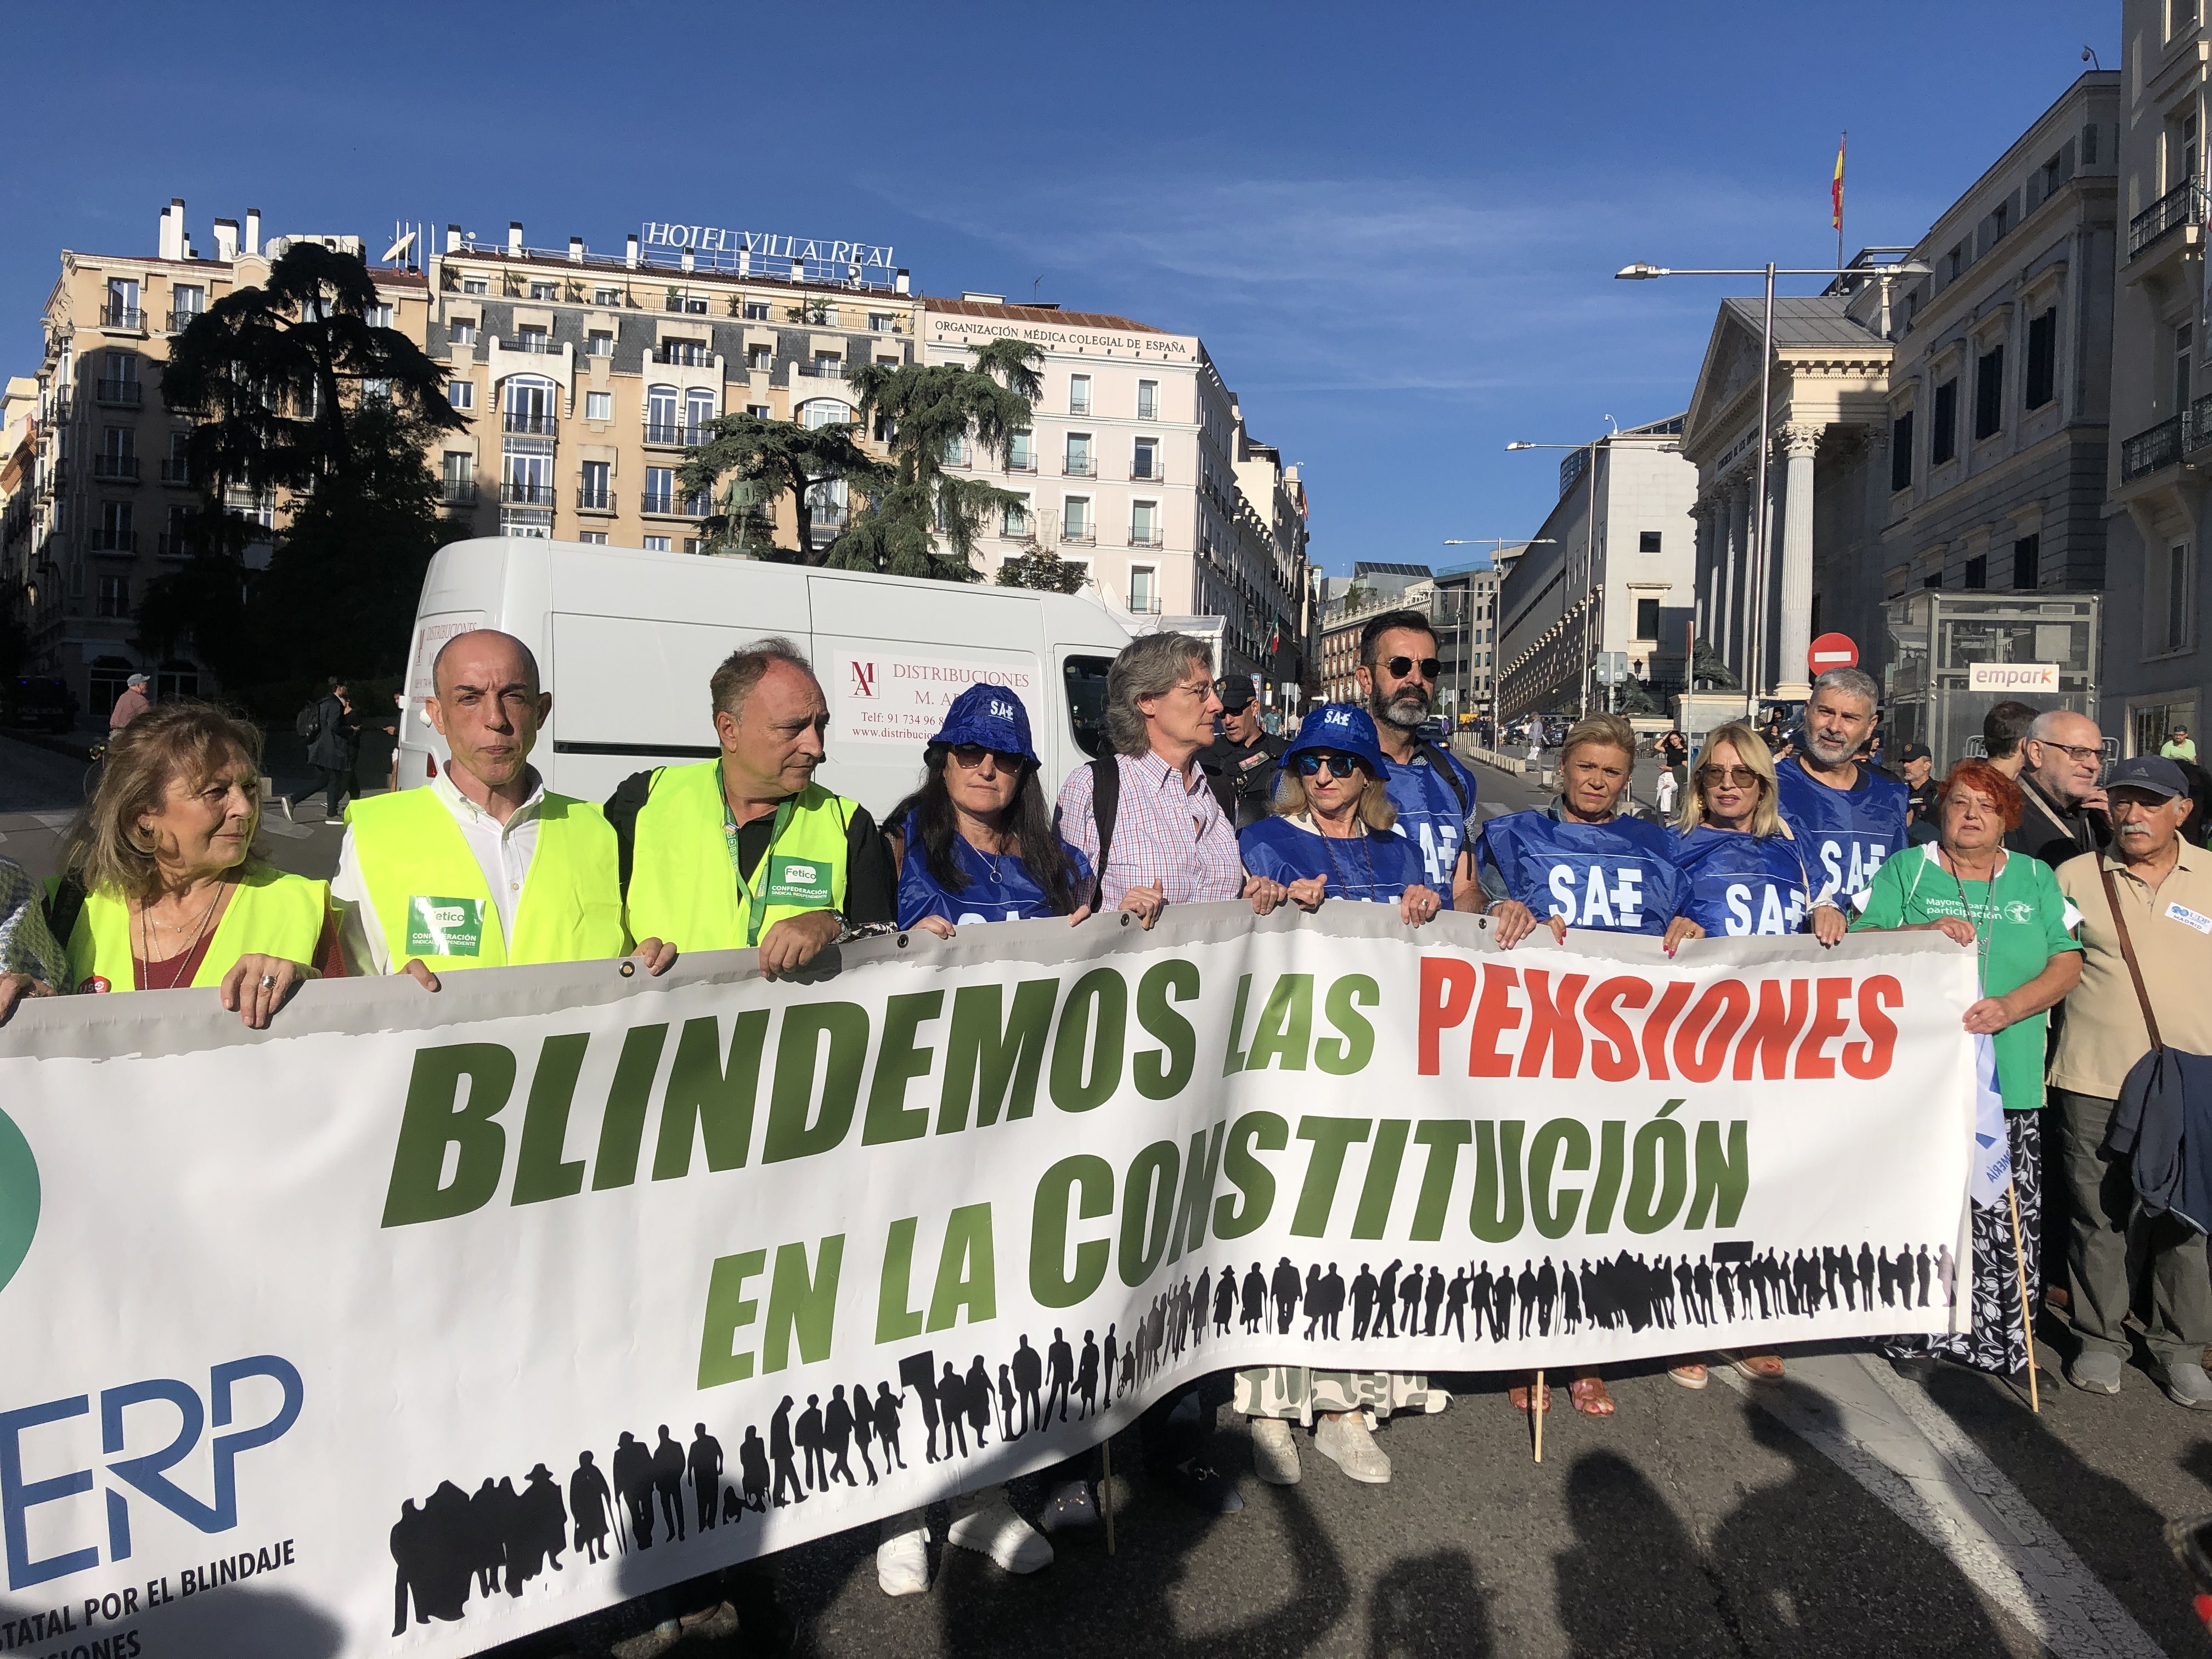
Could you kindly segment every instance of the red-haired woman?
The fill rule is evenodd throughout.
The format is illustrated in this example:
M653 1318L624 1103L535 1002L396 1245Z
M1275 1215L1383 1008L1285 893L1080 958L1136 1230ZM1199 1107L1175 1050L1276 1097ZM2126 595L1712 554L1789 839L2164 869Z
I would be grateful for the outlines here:
M2008 854L2002 838L2020 822L2026 802L2018 784L1985 761L1967 760L1954 766L1938 788L1936 816L1940 838L1887 860L1865 892L1854 930L1931 928L1976 950L1980 996L1963 1015L1967 1031L1990 1038L2005 1113L2021 1220L2026 1282L2038 1286L2040 1146L2047 1012L2075 988L2081 977L2080 946L2069 933L2075 917L2050 867L2033 857ZM1881 1346L1901 1371L1924 1378L1939 1357L2010 1376L2027 1363L2011 1223L2005 1206L1974 1205L1972 1213L1972 1330L1953 1337L1901 1336L1885 1339Z

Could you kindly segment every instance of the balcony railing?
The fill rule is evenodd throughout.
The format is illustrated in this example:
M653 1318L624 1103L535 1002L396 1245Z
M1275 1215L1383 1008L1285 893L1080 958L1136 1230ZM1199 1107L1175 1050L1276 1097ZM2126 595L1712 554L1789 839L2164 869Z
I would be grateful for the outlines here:
M664 343L653 349L650 360L659 364L690 367L709 367L712 362L712 354L708 349L702 345L677 343Z
M549 334L533 332L522 332L511 340L502 343L508 350L532 355L553 355L557 348Z
M1137 418L1145 421L1152 421L1158 418L1157 404L1154 401L1140 398L1137 406Z
M192 483L189 460L179 458L163 459L161 464L161 480L164 484L188 486Z
M57 424L65 423L72 418L72 401L67 392L57 392L51 399L48 418L50 423Z
M1093 477L1097 476L1095 459L1086 456L1070 455L1064 458L1061 471L1064 477Z
M134 455L103 454L92 456L92 469L94 478L137 480L140 476L139 458Z
M112 303L102 307L100 315L100 327L140 331L143 327L143 313L140 308Z
M2179 416L2162 422L2123 441L2122 480L2126 483L2178 463L2181 458L2185 417Z
M193 556L196 548L195 538L187 536L164 532L158 537L157 550L161 557L181 559Z
M823 379L842 379L845 374L842 360L830 359L798 365L797 373L803 377Z
M557 430L557 417L550 413L540 413L508 410L504 412L503 429L508 433L555 435Z
M550 484L526 481L504 480L501 485L501 501L508 504L551 507L554 503L556 492Z
M660 447L691 447L708 442L713 434L710 426L697 424L682 424L647 421L644 441L648 445Z
M605 487L582 486L578 489L576 504L579 511L605 514L617 512L616 495Z
M1165 482L1164 464L1157 459L1148 462L1139 459L1132 463L1128 475L1130 481L1158 484Z
M95 386L95 399L101 403L136 407L143 404L143 384L136 380L103 379L97 381Z
M641 512L649 515L672 515L676 512L673 494L647 490L641 497Z
M477 485L474 478L446 478L441 482L440 505L451 507L475 505L477 500Z
M1004 521L1002 533L1006 538L1027 543L1034 543L1036 533L1034 522L1025 517L1007 519Z
M1163 608L1162 600L1156 596L1146 596L1140 595L1131 597L1126 608L1133 615L1153 615L1161 614Z
M2171 231L2185 224L2203 224L2205 217L2205 191L2200 182L2191 178L2167 192L2131 219L2129 235L2129 257L2130 260Z
M137 547L136 532L98 527L91 532L88 544L91 551L134 553Z
M1096 539L1095 532L1089 526L1079 528L1064 526L1060 539L1065 544L1087 546L1094 545Z
M1035 473L1037 470L1037 461L1034 453L1017 453L1011 454L1006 466L1008 471Z
M816 506L811 509L810 518L811 527L817 532L827 530L842 530L848 525L849 518L849 507L845 506Z
M1128 536L1128 544L1133 548L1158 549L1164 547L1164 531L1158 529L1144 530L1133 527Z
M204 313L198 310L173 310L168 313L167 328L170 332L180 332L190 326L194 319Z

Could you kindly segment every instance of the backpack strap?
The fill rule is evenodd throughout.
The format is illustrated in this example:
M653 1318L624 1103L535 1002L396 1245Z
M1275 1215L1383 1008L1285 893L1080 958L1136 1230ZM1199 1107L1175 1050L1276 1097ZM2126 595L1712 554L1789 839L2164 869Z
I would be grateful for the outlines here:
M2101 853L2090 854L2097 860L2100 877L2121 949L2154 1050L2163 1051L2164 1045L2121 906L2116 884Z
M62 877L54 892L46 900L44 907L48 927L57 944L66 956L70 939L87 900L87 890L76 874L68 873Z
M658 768L635 773L623 781L604 805L603 812L617 837L618 888L625 902L633 869L635 842L635 826L638 814L649 798L662 769Z
M1090 901L1094 915L1103 902L1103 890L1118 810L1119 782L1118 757L1111 754L1092 759L1089 763L1093 781L1093 816L1098 836L1098 853L1094 872L1094 884Z
M1431 765L1441 773L1459 804L1462 820L1473 811L1473 805L1465 786L1448 754L1431 740L1424 738L1416 746L1416 751L1428 760Z

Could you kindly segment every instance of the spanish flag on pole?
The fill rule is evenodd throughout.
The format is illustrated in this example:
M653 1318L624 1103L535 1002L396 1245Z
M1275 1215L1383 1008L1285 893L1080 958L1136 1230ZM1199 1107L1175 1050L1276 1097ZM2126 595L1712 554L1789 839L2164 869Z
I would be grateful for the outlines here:
M1843 227L1845 151L1846 133L1840 137L1832 185L1832 227L1840 232Z

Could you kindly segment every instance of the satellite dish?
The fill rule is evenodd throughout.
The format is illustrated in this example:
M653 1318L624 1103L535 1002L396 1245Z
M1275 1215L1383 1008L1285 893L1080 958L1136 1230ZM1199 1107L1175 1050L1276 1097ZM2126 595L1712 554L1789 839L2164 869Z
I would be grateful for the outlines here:
M416 233L411 229L399 235L398 239L383 254L381 263L388 265L396 264L406 256L416 239Z

